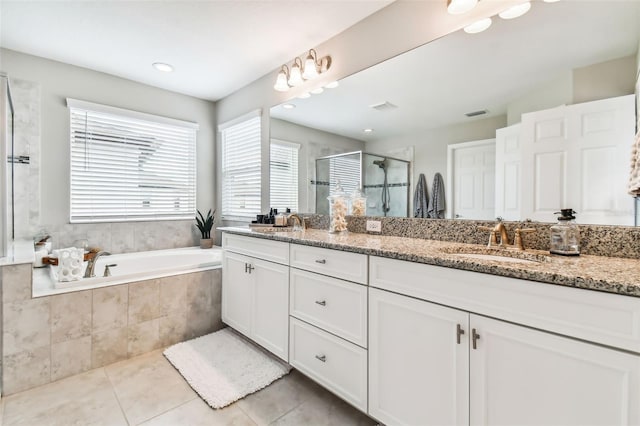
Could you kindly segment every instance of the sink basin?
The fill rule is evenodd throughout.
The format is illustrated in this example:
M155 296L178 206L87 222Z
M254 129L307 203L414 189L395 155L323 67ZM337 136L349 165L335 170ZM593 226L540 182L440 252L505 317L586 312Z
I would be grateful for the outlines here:
M509 263L530 264L534 264L542 262L538 260L534 260L519 258L509 257L505 256L489 254L471 253L451 253L458 257L468 258L472 259L487 260L505 262Z
M495 261L504 263L525 264L534 264L546 262L551 260L549 256L541 254L523 251L514 251L502 249L495 249L483 247L471 248L473 247L454 247L443 249L443 252L462 258L491 261Z

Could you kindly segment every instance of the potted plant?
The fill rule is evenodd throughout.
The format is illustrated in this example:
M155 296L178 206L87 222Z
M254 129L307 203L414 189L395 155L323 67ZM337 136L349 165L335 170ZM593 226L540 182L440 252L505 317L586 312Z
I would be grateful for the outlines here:
M211 237L211 230L213 226L214 217L210 208L207 214L206 219L199 210L197 212L198 216L196 216L196 225L199 230L201 234L200 247L203 249L207 249L213 247L213 241ZM215 214L215 210L213 213Z

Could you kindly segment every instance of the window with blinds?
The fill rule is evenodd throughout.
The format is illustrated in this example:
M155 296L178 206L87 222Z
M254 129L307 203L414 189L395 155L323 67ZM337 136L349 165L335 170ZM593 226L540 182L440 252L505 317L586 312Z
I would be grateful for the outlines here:
M339 182L344 192L351 194L355 189L360 189L361 183L361 158L359 153L334 157L330 158L329 169L330 195L334 195L336 191L336 184Z
M298 160L300 145L295 143L276 140L271 140L270 149L270 205L280 211L284 212L286 208L291 208L292 211L298 211Z
M70 99L66 99L70 112L70 219L71 223L123 221L192 219L196 210L196 138L197 124Z
M260 113L256 112L220 126L222 155L222 218L228 220L239 220L243 221L255 219L255 216L261 212L261 124Z

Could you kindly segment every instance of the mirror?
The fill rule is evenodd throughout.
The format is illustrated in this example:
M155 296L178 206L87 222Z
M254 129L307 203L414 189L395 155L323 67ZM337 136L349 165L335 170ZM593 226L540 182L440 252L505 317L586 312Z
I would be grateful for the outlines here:
M435 172L445 179L447 216L465 219L487 219L502 214L509 220L531 219L549 222L554 220L553 211L570 206L578 212L578 221L584 223L633 225L633 199L626 194L630 149L635 129L634 93L638 84L640 24L640 3L635 1L607 1L577 2L563 1L555 3L534 2L530 13L509 21L493 16L493 26L479 34L456 32L341 80L339 86L306 99L295 99L271 109L271 137L300 143L299 211L315 212L315 159L354 150L411 161L410 200L421 172L426 176L429 195ZM626 95L624 119L618 114L597 116L592 110L582 113L581 129L595 134L610 126L623 148L596 147L589 153L567 149L553 151L559 139L573 128L567 117L578 107ZM530 146L518 148L519 168L516 175L505 173L505 157L481 149L488 144L499 150L513 145L513 140L540 137L546 137L550 150L540 153ZM483 180L483 169L465 187L465 166L475 161L494 174ZM573 192L598 194L586 201L580 199L573 205L560 205L568 199L575 200ZM508 204L516 198L525 207L514 213ZM480 198L480 208L466 208L464 202ZM536 180L522 178L537 173Z

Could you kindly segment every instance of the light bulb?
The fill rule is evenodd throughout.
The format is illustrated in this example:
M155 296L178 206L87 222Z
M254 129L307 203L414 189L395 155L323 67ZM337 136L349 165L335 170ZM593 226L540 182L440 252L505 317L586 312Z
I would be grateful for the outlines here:
M447 9L448 13L455 15L465 13L469 11L475 7L477 3L477 0L448 0Z
M311 94L308 92L306 92L301 94L297 97L300 99L307 99L311 97Z
M278 73L278 74L276 82L274 86L273 86L276 91L285 92L289 90L289 86L287 83L287 78L286 74L283 70Z
M480 33L480 32L484 31L490 27L492 23L492 19L490 17L488 18L482 19L471 24L465 27L464 26L464 31L470 34Z
M319 88L316 88L310 91L310 93L315 94L320 94L325 90L321 87L317 87Z
M326 88L331 89L335 88L339 86L339 82L338 81L334 81L329 83L324 86Z
M531 3L528 1L511 7L500 13L499 12L499 17L503 19L513 19L519 17L523 15L529 11L531 7Z
M309 80L315 78L319 75L317 69L315 61L311 55L310 53L305 60L304 69L302 76L304 79Z
M298 86L304 83L304 80L302 79L300 67L297 63L294 63L291 68L290 75L288 82L290 86L294 86L292 87Z

